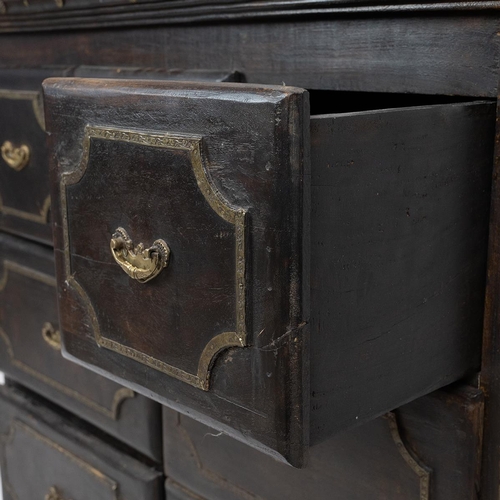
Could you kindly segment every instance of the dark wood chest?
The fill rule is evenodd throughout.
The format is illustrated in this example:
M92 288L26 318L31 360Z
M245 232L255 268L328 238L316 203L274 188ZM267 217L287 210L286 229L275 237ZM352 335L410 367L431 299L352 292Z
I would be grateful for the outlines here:
M23 2L4 0L0 7L0 368L8 379L0 401L3 484L6 498L58 500L201 498L208 500L306 498L345 500L499 500L500 396L498 322L497 105L499 2L341 2L141 1L133 2L80 0ZM85 489L81 469L95 471L111 489ZM46 472L20 471L25 452L43 462ZM50 482L35 494L40 475Z

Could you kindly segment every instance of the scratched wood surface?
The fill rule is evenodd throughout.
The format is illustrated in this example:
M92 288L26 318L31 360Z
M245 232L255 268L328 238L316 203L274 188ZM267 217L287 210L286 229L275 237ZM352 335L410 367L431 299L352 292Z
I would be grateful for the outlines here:
M467 95L496 97L499 77L497 64L499 23L497 15L491 12L463 13L452 14L370 15L341 17L320 15L287 20L276 19L264 22L248 22L170 26L130 27L126 29L57 31L3 35L0 39L0 61L3 66L75 65L75 64L147 67L172 69L237 70L245 74L248 82L280 85L284 84L315 89Z

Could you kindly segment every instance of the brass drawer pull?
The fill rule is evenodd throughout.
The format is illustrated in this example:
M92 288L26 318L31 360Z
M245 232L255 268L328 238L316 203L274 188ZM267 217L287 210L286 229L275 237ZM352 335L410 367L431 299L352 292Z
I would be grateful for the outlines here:
M47 322L42 326L42 336L45 341L55 350L61 350L61 336L59 331L55 329L51 323Z
M19 147L15 147L10 141L5 141L1 147L1 152L3 160L12 168L17 171L21 170L28 164L30 157L30 149L27 145L23 144Z
M133 243L125 229L120 227L115 231L110 242L110 246L112 254L115 260L126 273L132 278L142 283L145 283L156 277L169 263L170 249L166 242L161 239L156 240L150 248L145 248L143 243L139 243L134 249Z

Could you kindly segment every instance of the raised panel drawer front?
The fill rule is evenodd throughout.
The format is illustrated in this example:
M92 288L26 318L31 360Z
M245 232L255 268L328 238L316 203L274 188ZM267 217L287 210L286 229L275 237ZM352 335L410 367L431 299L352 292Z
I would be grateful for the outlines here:
M158 436L161 432L161 412L159 404L62 357L59 321L57 312L56 287L53 252L49 249L0 233L0 371L5 372L9 378L19 382L97 426L157 462L161 461L162 454Z
M52 190L59 305L64 355L163 403L295 465L301 465L309 443L379 415L403 403L457 379L477 368L483 296L494 119L494 107L489 103L465 103L309 117L309 94L302 89L240 84L213 84L52 78L44 83L46 119L52 163Z
M67 419L54 412L53 408L45 406L40 400L16 387L4 387L0 392L0 462L4 500L164 500L162 474L151 467L114 448L89 432L86 426L79 427L77 421Z

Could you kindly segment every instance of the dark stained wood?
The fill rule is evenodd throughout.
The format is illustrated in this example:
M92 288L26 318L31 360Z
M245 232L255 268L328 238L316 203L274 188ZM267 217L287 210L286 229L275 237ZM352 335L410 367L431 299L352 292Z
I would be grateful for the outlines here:
M479 369L484 296L495 106L491 103L464 103L315 117L311 118L311 201L311 442L315 443L334 432L387 411Z
M228 69L242 71L249 82L280 85L284 82L288 85L314 89L468 95L496 97L499 77L497 64L499 23L497 15L484 14L454 15L368 16L340 18L324 16L314 19L306 17L289 22L281 21L204 25L97 30L4 35L0 39L0 61L3 66L36 66L42 64L72 65L76 64L121 66L160 67L171 69Z
M499 176L500 168L500 131L498 124L500 109L497 108L497 123L491 205L489 248L484 327L481 385L485 393L485 427L482 483L482 500L498 500L500 479L500 344L500 223L500 180Z
M3 3L4 15L0 15L0 30L6 32L105 27L138 25L199 23L250 20L266 20L275 18L292 19L302 16L333 15L337 16L370 14L471 11L495 11L500 8L500 1L476 1L472 2L455 0L440 2L425 0L419 3L412 3L402 0L383 1L377 0L352 0L348 1L336 0L292 0L240 1L229 0L201 2L197 1L146 2L142 0L133 3L125 2L96 2L96 0L71 0L63 8L47 0L33 5L7 0Z
M472 500L483 499L480 479L483 436L484 396L481 390L466 386L462 387L456 385L420 398L396 410L402 436L410 451L414 451L422 462L431 466L430 500L439 499L468 499Z
M353 429L312 448L308 466L301 470L294 470L204 425L164 408L165 469L168 477L167 490L173 499L240 500L262 499L271 500L303 500L305 493L313 499L361 500L477 500L477 472L480 467L483 401L481 391L468 387L447 391L438 391L401 408L394 416L380 418Z
M308 433L308 387L302 381L306 332L308 277L302 270L302 246L309 243L302 227L302 189L304 170L308 178L307 145L308 110L307 93L301 89L249 86L241 84L148 83L144 81L54 80L44 82L47 123L53 156L52 182L56 225L55 238L61 324L64 331L64 355L101 371L165 403L213 422L246 441L280 455L300 466ZM148 284L131 280L115 262L110 250L111 236L122 225L137 243L148 246L162 237L173 250L169 267ZM86 124L143 132L136 142L92 138L80 181L71 180L64 189L60 184L66 174L75 171L81 159ZM181 134L195 141L202 137L203 164L197 167L186 151L148 146L144 134L164 133ZM247 210L245 229L241 228L242 215L232 221L213 205L216 196L228 210ZM219 345L218 337L225 332L234 332ZM204 356L205 348L214 345L213 355ZM209 368L215 363L214 375L209 377ZM134 132L125 132L123 137L130 138Z
M40 401L16 388L2 388L0 399L1 472L5 500L28 500L48 498L107 500L115 499L132 500L160 500L164 498L162 474L94 437L91 433L55 413L53 409L44 406ZM48 496L53 487L59 496Z
M187 488L172 480L167 479L166 484L166 488L167 496L168 500L206 500L198 495L197 495L192 492Z
M161 435L160 408L158 404L94 373L64 359L59 349L52 348L42 337L42 328L49 322L55 330L59 330L56 300L56 281L54 275L54 263L52 250L31 244L19 239L0 234L0 350L0 370L6 373L10 378L23 384L102 429L157 462L161 462L162 456L159 435Z

